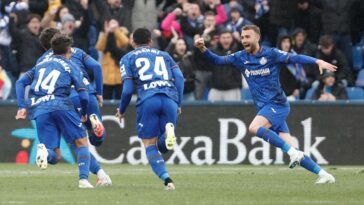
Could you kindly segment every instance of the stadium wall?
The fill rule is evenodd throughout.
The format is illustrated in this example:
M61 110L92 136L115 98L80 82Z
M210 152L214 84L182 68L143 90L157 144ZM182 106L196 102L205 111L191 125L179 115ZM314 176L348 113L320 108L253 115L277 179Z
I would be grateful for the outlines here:
M194 164L198 165L225 164L242 164L265 165L288 163L288 158L279 150L273 148L259 138L251 136L248 132L248 125L255 115L255 106L250 103L229 103L217 104L202 102L183 105L183 114L179 118L176 132L179 139L174 151L167 155L167 163L176 164ZM364 103L343 102L331 103L294 103L291 107L291 113L287 120L291 132L300 148L315 159L319 164L340 165L364 165L363 130ZM105 125L108 135L107 139L101 147L91 149L97 159L102 163L115 164L119 163L146 164L147 162L141 142L136 136L135 125L135 106L128 107L125 122L119 123L114 115L118 102L112 101L107 103L102 109ZM0 162L34 163L37 141L37 134L34 128L34 122L26 121L16 121L14 117L17 110L16 104L12 102L2 102L0 106ZM62 140L61 145L63 160L68 163L75 163L75 159L66 143Z

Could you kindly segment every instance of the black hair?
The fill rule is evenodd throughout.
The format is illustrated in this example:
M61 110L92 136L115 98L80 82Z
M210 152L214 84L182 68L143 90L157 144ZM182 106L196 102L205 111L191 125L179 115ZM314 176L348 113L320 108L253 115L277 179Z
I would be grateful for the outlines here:
M39 39L41 43L44 48L44 49L49 50L51 47L51 40L55 34L59 34L61 33L60 30L53 28L46 28L46 29L42 31L39 37Z
M67 53L69 48L71 47L73 43L73 39L69 36L65 34L61 34L55 34L51 40L51 46L53 50L54 54L59 55L63 55Z
M133 41L134 41L136 45L141 45L150 43L151 39L151 33L148 29L144 28L140 28L136 29L133 33Z

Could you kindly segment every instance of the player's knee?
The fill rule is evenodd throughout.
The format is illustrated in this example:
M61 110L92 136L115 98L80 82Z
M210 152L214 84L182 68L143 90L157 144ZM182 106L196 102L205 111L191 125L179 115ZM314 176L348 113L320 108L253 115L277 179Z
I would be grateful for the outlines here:
M155 145L157 141L157 137L153 137L155 138L147 139L143 139L142 141L144 145L145 148L152 145Z
M88 142L86 137L82 138L75 140L75 145L78 147L88 146Z
M248 126L250 127L248 128L250 133L255 135L256 134L258 129L259 129L259 127L252 123Z

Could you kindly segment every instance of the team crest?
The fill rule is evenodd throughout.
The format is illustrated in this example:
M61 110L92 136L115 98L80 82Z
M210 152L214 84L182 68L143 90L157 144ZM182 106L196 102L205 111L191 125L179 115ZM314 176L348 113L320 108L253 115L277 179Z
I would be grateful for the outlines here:
M264 57L262 57L259 61L259 62L261 65L265 65L267 63L267 59Z

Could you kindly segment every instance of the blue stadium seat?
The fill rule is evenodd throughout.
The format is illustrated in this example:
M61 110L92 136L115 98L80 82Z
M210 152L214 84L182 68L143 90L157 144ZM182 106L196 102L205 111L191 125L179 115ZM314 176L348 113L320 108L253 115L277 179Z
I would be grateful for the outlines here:
M360 100L364 99L364 92L362 88L356 87L348 87L346 88L349 100Z
M311 100L314 93L316 89L317 88L309 88L311 89L307 90L305 97L305 100Z
M364 87L364 69L363 69L359 71L356 82L355 83L356 86L359 87Z
M363 48L360 46L353 46L352 49L352 53L353 69L355 70L359 70L363 68L363 56L364 58L363 52Z
M252 100L252 96L250 90L246 88L242 88L244 89L241 89L241 99L244 100Z

